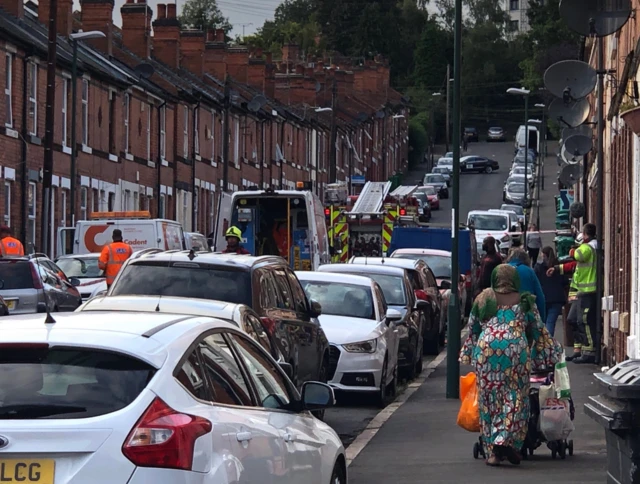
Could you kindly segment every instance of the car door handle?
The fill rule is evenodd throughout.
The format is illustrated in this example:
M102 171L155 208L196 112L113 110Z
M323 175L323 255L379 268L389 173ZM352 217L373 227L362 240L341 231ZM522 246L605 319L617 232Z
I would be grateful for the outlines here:
M294 435L288 432L286 432L283 437L285 442L290 443L295 441L295 439Z
M247 431L245 432L238 432L236 435L238 442L247 442L251 440L252 438L252 433Z

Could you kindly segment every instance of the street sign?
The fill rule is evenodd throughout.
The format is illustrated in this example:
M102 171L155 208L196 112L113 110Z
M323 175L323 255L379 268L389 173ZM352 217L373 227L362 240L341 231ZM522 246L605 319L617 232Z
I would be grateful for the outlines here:
M351 177L351 181L352 185L364 185L365 183L365 176L361 175L355 175Z
M560 192L560 210L569 210L571 205L574 201L574 189L561 189Z

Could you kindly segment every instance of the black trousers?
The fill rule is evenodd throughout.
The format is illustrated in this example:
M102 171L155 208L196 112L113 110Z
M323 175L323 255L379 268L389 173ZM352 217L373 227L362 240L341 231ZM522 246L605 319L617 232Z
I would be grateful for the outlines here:
M540 250L539 248L528 248L528 253L531 260L531 265L534 267L537 262Z

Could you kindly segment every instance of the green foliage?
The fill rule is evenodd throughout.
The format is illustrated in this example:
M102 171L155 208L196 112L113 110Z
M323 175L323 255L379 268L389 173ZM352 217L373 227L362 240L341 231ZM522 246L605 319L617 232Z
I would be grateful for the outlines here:
M216 0L186 0L182 8L182 13L179 19L183 27L195 28L203 30L216 29L222 29L227 33L233 29L229 22L228 18L224 17L217 4Z
M415 50L415 67L413 71L413 80L416 86L420 88L434 91L438 91L446 86L446 65L451 62L453 55L453 37L450 32L444 30L436 20L432 18L427 21L425 25L420 39Z
M412 118L409 123L409 163L410 167L415 167L421 162L427 149L429 141L428 134L421 121L415 118Z

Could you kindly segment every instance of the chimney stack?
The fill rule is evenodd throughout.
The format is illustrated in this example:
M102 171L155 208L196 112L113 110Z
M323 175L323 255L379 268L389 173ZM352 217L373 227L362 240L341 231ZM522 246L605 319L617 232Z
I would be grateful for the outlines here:
M150 33L151 21L153 15L153 11L147 4L146 0L129 0L121 7L122 23L122 37L124 46L130 50L136 55L144 59L150 57L151 43L151 37Z
M23 2L14 0L0 0L0 8L11 15L20 18L24 18L24 6Z
M216 29L215 32L215 41L224 43L226 38L225 33L223 29Z
M180 62L183 67L200 77L204 74L205 35L203 31L197 30L189 30L180 32L180 54L181 58Z
M58 0L57 11L57 33L64 37L68 37L72 31L73 21L72 14L73 0ZM38 16L39 20L43 25L48 26L50 14L50 0L39 0L38 7ZM10 4L12 0L6 0L2 0L2 6L6 3ZM13 3L23 3L22 0L13 0ZM20 11L20 6L16 8ZM12 9L16 9L15 5Z
M282 48L282 60L286 62L294 62L298 60L299 56L299 46L296 44L284 44Z
M106 36L105 38L88 40L87 42L108 55L112 55L113 35L113 16L114 0L81 0L81 22L84 31L102 31Z
M225 41L224 32L221 28L216 30L208 30L206 36L207 40L205 45L204 60L204 71L220 80L224 80L226 76L227 72L225 60Z
M179 68L180 62L180 25L176 15L176 8L175 4L158 4L158 18L153 22L154 36L154 57L170 67L175 69Z

